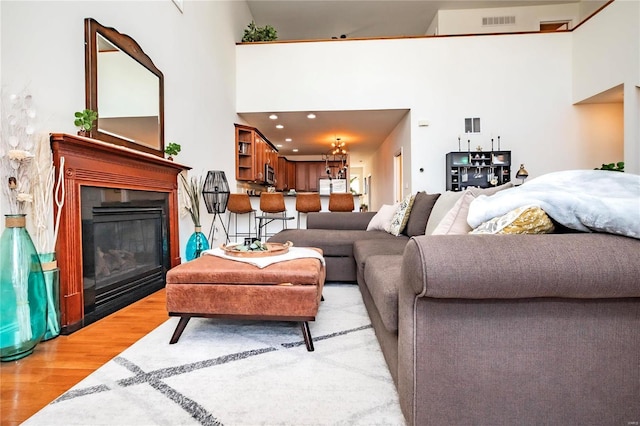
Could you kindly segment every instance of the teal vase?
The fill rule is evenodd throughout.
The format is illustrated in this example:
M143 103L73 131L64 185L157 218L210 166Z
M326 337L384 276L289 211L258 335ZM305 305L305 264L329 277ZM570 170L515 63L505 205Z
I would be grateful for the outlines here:
M59 278L60 272L57 266L56 255L55 251L50 253L42 253L39 255L45 283L46 293L46 330L42 340L44 341L49 340L58 336L60 332L60 317L59 294Z
M201 255L204 250L208 250L210 248L209 243L205 235L201 231L201 227L196 226L195 231L190 237L187 243L186 248L186 260L189 261L197 258Z
M22 358L32 353L36 345L42 338L45 332L46 312L46 294L45 283L39 258L33 243L25 227L26 215L19 215L5 215L5 228L0 239L0 361L10 361Z

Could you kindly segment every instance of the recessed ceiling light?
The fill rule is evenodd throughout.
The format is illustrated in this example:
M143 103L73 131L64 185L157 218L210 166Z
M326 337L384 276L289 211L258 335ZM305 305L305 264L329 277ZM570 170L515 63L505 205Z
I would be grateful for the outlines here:
M272 120L275 120L279 117L275 114L272 114L268 117Z
M292 142L292 138L286 138L285 141L288 142Z
M284 127L282 124L278 124L277 126L276 124L276 128L281 129L285 128Z
M281 144L277 144L276 146L277 148L281 148L284 146Z
M307 118L312 119L316 118L316 115L313 113L309 113L307 116Z
M294 152L298 152L299 150L296 148L295 147L292 151Z

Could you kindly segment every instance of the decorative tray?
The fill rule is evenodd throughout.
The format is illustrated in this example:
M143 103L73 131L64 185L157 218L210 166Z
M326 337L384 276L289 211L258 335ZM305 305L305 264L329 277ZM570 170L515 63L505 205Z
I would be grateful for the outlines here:
M242 251L237 248L245 245L241 243L225 245L224 243L220 247L227 255L231 256L249 258L265 257L279 255L287 253L293 244L290 240L285 243L265 243L261 244L262 247L266 247L266 250L248 250Z

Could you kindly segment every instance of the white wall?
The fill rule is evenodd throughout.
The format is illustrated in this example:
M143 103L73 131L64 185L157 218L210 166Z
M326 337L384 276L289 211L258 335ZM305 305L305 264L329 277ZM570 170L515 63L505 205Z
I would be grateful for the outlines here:
M165 141L181 143L182 149L177 161L193 168L192 173L200 174L213 169L224 170L232 186L235 175L234 153L235 91L235 43L241 39L244 28L252 19L245 1L185 1L182 14L170 0L114 2L108 1L4 1L0 3L1 17L1 80L4 91L19 91L27 87L33 96L40 119L41 131L75 133L72 113L85 108L84 69L84 18L92 17L103 25L113 27L135 39L164 74L165 86ZM182 217L180 224L181 250L194 229L189 217ZM202 205L203 229L208 230L212 219Z
M372 157L366 162L369 166L366 175L371 175L371 206L368 207L373 211L377 211L384 204L394 204L394 161L394 157L398 152L402 152L403 164L403 181L406 183L411 181L411 114L409 111L399 122ZM403 196L411 192L410 189L403 189Z
M577 3L571 4L532 6L528 6L505 8L475 9L469 10L443 10L438 12L430 24L425 35L464 34L499 32L532 31L538 31L540 21L549 21L572 20L571 29L577 25L608 2L608 0L583 0ZM481 27L482 17L493 17L495 16L516 16L516 25L510 25L487 27Z
M567 4L532 6L457 10L440 10L435 18L438 35L494 33L499 32L512 32L539 31L541 21L571 21L570 29L579 24L580 14L579 3L569 3ZM482 26L482 17L502 17L504 16L515 16L515 24L509 25L502 25Z
M638 88L640 84L640 2L632 0L617 0L574 31L573 68L573 101L578 102L622 84L624 92L624 152L625 170L635 173L640 173L640 92Z
M577 140L582 141L580 149L574 154L588 162L592 152L597 154L597 162L593 164L593 168L599 167L604 163L616 163L624 159L624 109L622 103L610 103L606 104L592 104L576 105L575 110L582 124L578 127Z
M573 101L578 102L621 84L640 85L639 65L640 61L640 1L617 0L573 32L574 48L572 53L573 67Z
M596 12L602 7L606 5L609 0L581 0L579 3L579 17L580 21L584 20Z

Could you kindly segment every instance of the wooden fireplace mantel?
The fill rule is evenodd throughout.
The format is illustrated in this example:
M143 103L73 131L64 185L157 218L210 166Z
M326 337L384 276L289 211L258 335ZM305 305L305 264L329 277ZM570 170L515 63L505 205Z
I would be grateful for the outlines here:
M171 268L181 263L179 247L178 214L178 186L177 177L180 172L191 168L154 155L80 136L55 133L50 138L56 170L60 170L61 158L64 158L64 177L65 193L60 222L59 234L56 246L57 259L60 270L60 302L62 331L69 333L81 328L84 315L82 254L81 187L83 186L163 192L168 194L168 239Z

